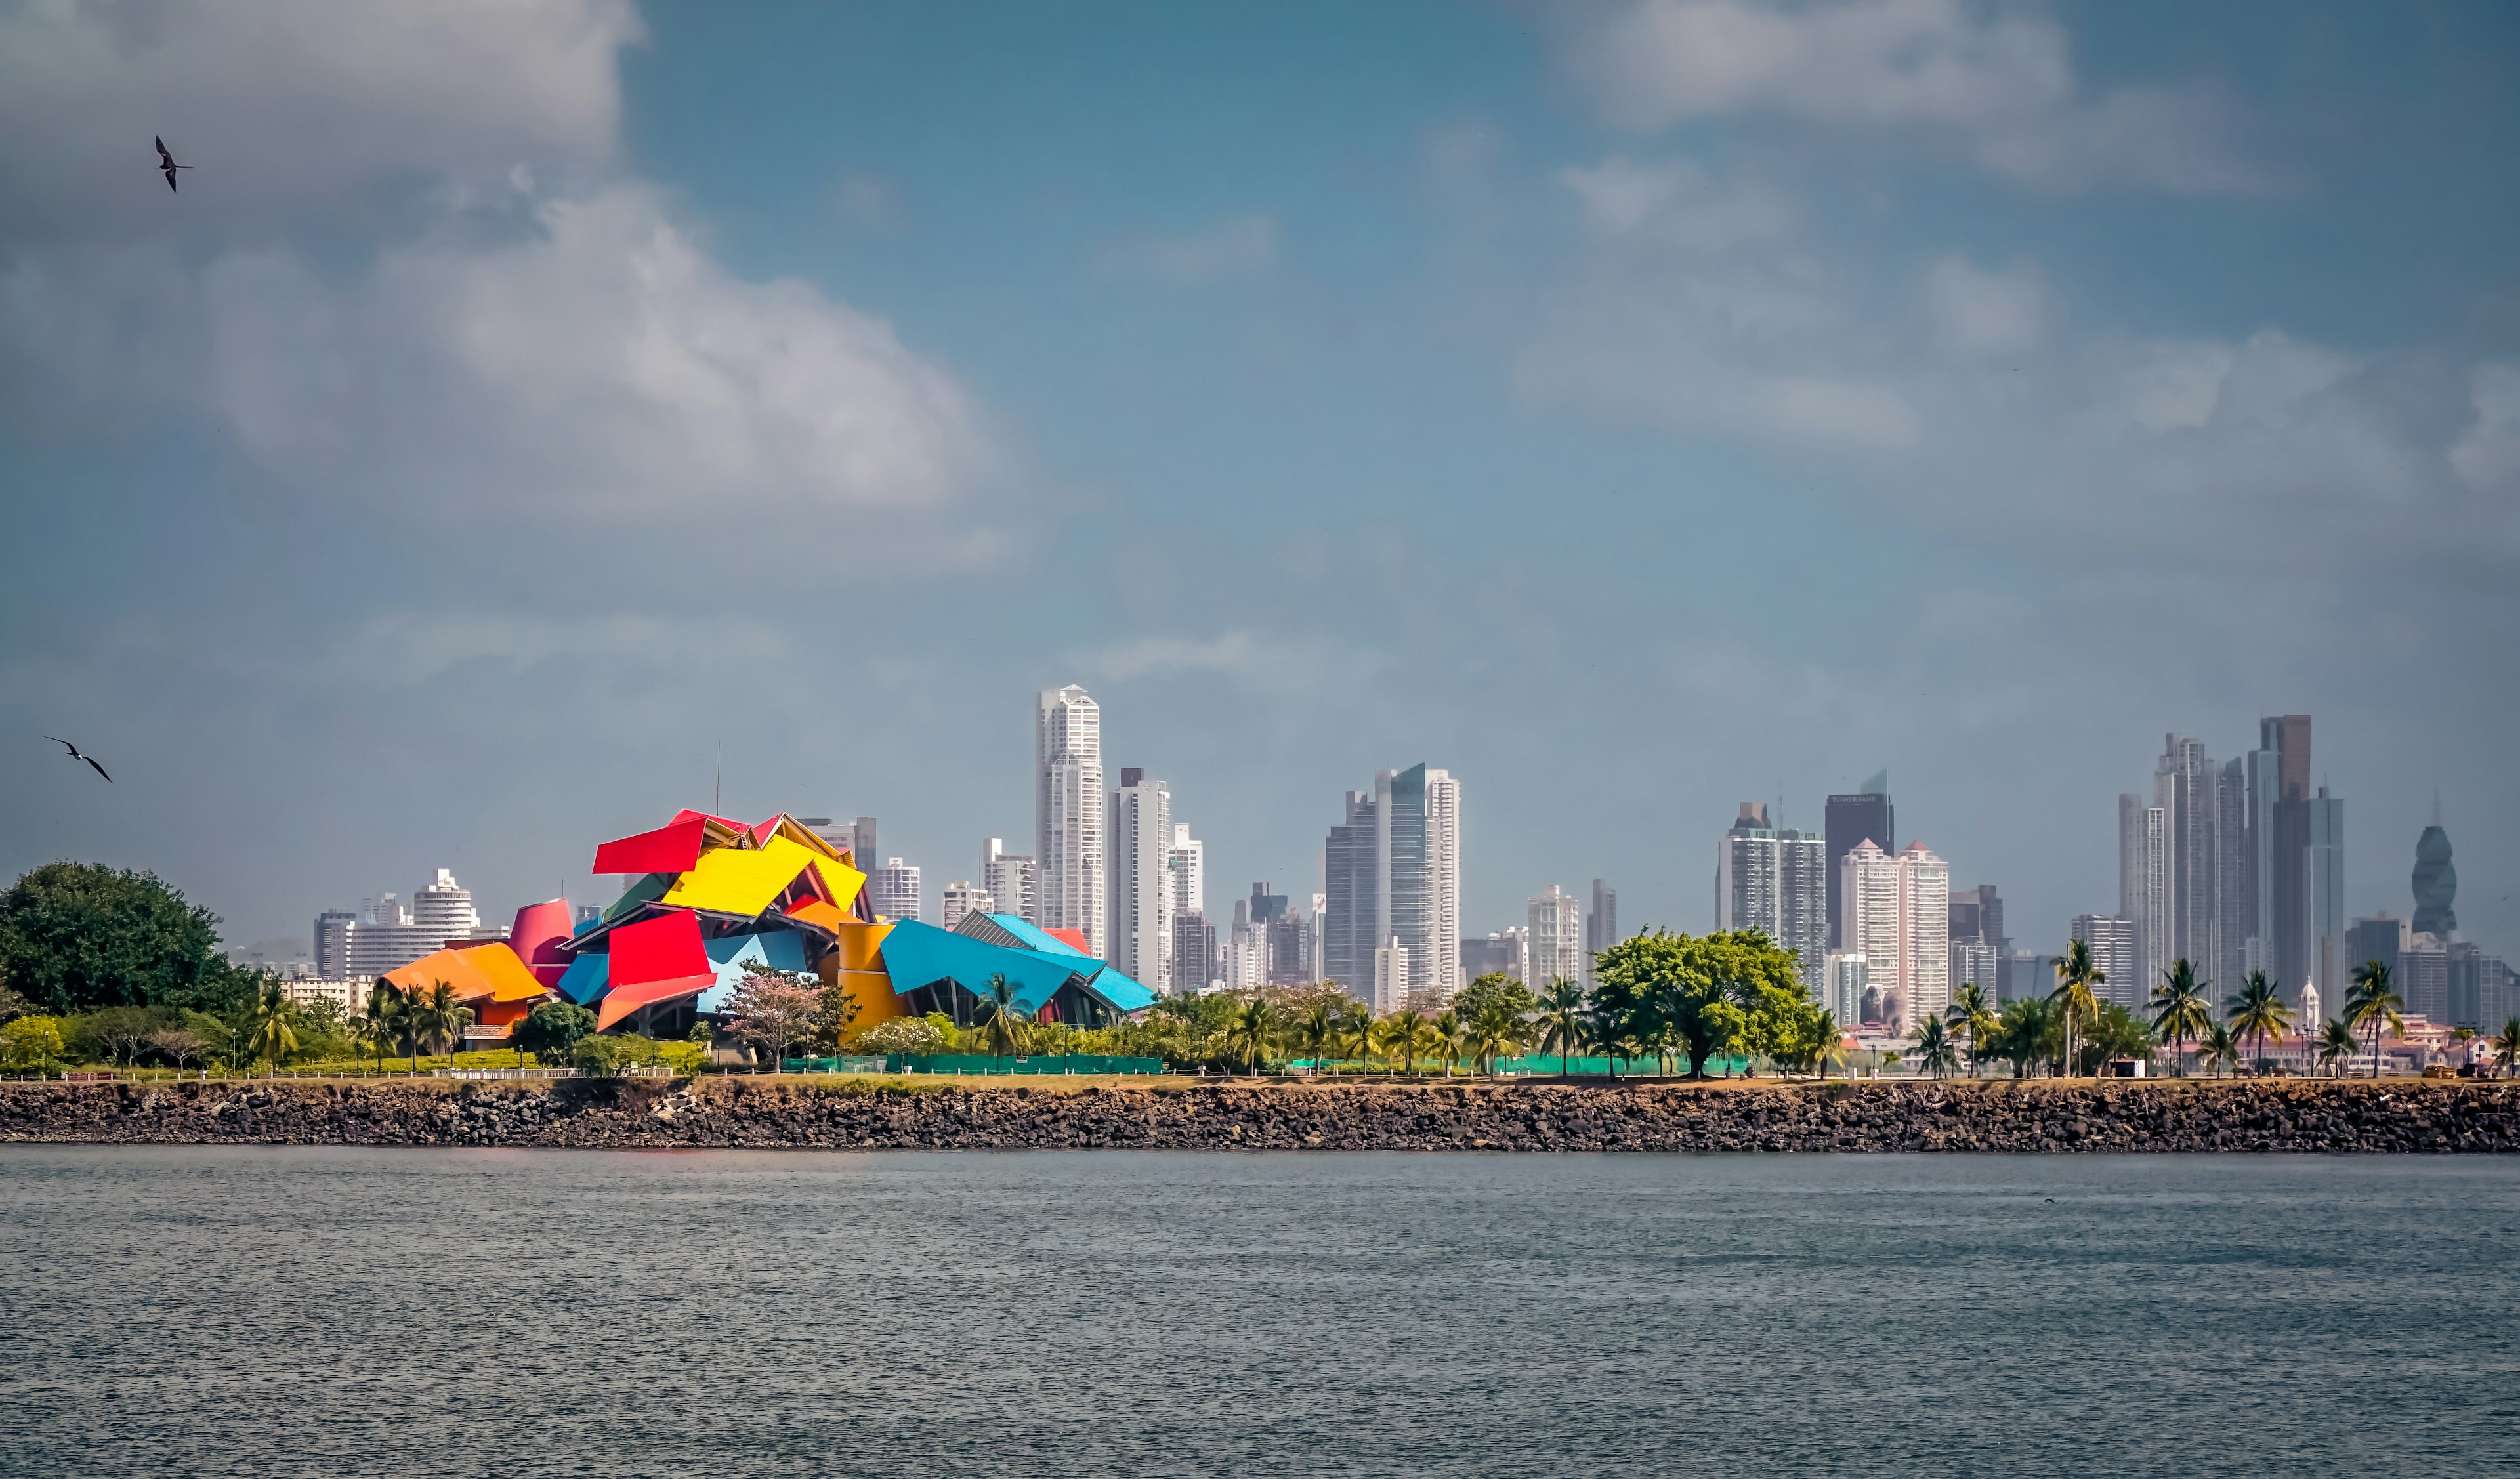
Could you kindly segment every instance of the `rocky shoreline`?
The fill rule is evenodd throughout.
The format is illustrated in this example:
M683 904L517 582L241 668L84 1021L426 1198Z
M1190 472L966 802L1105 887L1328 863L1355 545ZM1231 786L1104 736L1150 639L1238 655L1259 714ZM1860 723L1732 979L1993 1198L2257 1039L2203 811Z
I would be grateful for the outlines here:
M0 1143L424 1145L609 1148L1042 1148L1809 1152L2520 1151L2520 1083L1850 1084L1708 1087L1683 1084L1235 1085L1063 1089L886 1087L863 1083L737 1078L687 1082L598 1080L497 1084L419 1081L0 1085Z

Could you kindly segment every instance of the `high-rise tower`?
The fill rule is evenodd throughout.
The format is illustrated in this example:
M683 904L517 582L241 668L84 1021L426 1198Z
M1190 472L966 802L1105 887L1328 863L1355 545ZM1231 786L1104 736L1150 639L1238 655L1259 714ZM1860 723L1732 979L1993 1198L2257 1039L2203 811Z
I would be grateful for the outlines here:
M1399 944L1413 990L1449 994L1461 988L1460 944L1462 841L1460 784L1446 772L1420 764L1404 771L1377 772L1372 792L1347 792L1342 822L1331 829L1325 844L1324 968L1328 976L1363 997L1374 978L1375 951Z
M1829 795L1823 820L1826 865L1827 949L1848 950L1844 895L1844 865L1848 855L1868 839L1885 854L1896 854L1895 819L1885 769L1868 780L1861 791Z
M1122 768L1119 786L1110 793L1108 820L1110 922L1106 956L1112 965L1160 995L1169 990L1166 968L1171 938L1170 920L1175 911L1169 788L1162 781L1148 779L1141 768Z
M1036 730L1037 820L1036 854L1040 882L1040 923L1044 928L1072 928L1083 934L1091 953L1102 957L1106 947L1108 898L1104 836L1105 813L1099 707L1081 687L1072 685L1039 694Z

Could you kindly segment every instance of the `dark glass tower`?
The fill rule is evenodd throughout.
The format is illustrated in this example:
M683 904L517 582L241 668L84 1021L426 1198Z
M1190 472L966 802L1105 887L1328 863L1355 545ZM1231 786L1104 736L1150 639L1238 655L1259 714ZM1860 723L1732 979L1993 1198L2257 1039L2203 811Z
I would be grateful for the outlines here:
M1829 950L1843 950L1843 862L1847 854L1868 839L1887 854L1896 855L1894 812L1885 772L1875 775L1863 791L1830 795L1827 799L1823 830L1825 843L1827 936Z
M2411 880L2415 906L2410 927L2417 933L2429 933L2446 942L2457 927L2454 906L2457 879L2452 862L2452 848L2444 829L2437 822L2426 827L2418 840Z

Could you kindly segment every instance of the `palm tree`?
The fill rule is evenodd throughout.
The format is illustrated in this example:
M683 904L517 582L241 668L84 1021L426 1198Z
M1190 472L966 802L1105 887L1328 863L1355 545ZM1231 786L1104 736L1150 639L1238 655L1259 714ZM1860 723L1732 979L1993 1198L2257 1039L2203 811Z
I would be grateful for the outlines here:
M472 1020L472 1010L458 1004L452 986L445 981L436 981L413 1004L411 1029L416 1035L436 1045L447 1055L449 1068L464 1027Z
M1026 1025L1016 998L1016 991L1001 972L988 977L988 992L979 998L972 1012L972 1027L980 1032L992 1054L1001 1057L1023 1056L1027 1039Z
M2212 1021L2211 1002L2205 993L2209 983L2198 980L2189 962L2182 957L2163 972L2163 980L2154 988L2150 1000L2151 1025L2157 1035L2172 1045L2175 1054L2191 1039L2199 1036Z
M267 981L254 1011L253 1024L246 1045L252 1054L265 1060L267 1067L275 1069L280 1060L298 1047L297 1040L289 1020L290 1005L276 981Z
M1817 1046L1814 1055L1814 1063L1822 1078L1825 1079L1832 1064L1846 1069L1851 1062L1852 1053L1846 1043L1843 1029L1831 1011L1823 1009L1820 1014L1815 1027Z
M1474 1058L1491 1076L1496 1073L1500 1056L1519 1050L1528 1038L1527 1027L1511 1002L1492 1001L1482 1007L1469 1026L1467 1035Z
M2264 1044L2271 1032L2277 1036L2293 1021L2292 1008L2285 1003L2268 976L2262 971L2252 971L2245 977L2242 989L2228 998L2225 1004L2233 1034L2238 1037L2254 1039L2258 1048L2256 1063L2261 1072L2264 1068Z
M1226 1042L1229 1050L1237 1052L1246 1067L1256 1076L1264 1066L1269 1050L1275 1043L1278 1025L1276 1009L1266 999L1256 995L1237 1008L1227 1029Z
M1918 1063L1938 1078L1945 1072L1958 1066L1959 1060L1953 1038L1941 1019L1928 1017L1910 1030L1909 1037L1918 1044Z
M1966 1038L1970 1068L1973 1078L1982 1054L1983 1047L1998 1025L1997 1012L1980 986L1974 983L1963 983L1954 994L1946 1008L1944 1020L1947 1028Z
M1401 1057L1403 1075L1414 1073L1415 1058L1421 1050L1423 1032L1427 1024L1421 1013L1413 1008L1404 1009L1385 1018L1377 1025L1382 1038L1382 1050L1386 1062L1396 1053Z
M2212 1068L2219 1079L2225 1066L2236 1068L2239 1055L2238 1044L2228 1027L2221 1023L2210 1023L2198 1038L2197 1055L2200 1062Z
M1587 1044L1586 1021L1583 993L1576 983L1560 976L1552 979L1541 1002L1538 1022L1542 1030L1540 1051L1560 1057L1561 1079L1570 1073L1569 1055L1582 1050Z
M1433 1040L1448 1080L1465 1056L1476 1057L1470 1047L1468 1029L1456 1010L1447 1008L1435 1018L1431 1027Z
M2501 1031L2492 1040L2493 1051L2503 1072L2509 1073L2520 1060L2520 1016L2507 1019Z
M386 987L379 987L378 996L383 999L382 1023L390 1041L399 1041L405 1048L412 1069L416 1072L420 1030L416 1003L408 994Z
M2473 1026L2462 1025L2453 1029L2450 1036L2461 1052L2463 1067L2473 1068L2477 1049L2473 1046L2480 1036Z
M2317 1058L2321 1065L2331 1067L2337 1076L2341 1077L2357 1047L2353 1028L2343 1021L2331 1018L2322 1027Z
M1340 1023L1329 1005L1325 1002L1315 1004L1295 1031L1296 1044L1310 1056L1317 1071L1322 1068L1324 1058L1339 1035Z
M2391 987L2390 967L2376 961L2368 961L2355 971L2343 1017L2349 1025L2359 1028L2367 1026L2372 1065L2372 1077L2376 1078L2378 1070L2377 1038L2384 1025L2393 1032L2404 1033L2403 1000Z
M2097 1002L2092 987L2105 983L2105 975L2093 964L2088 941L2078 939L2070 942L2066 955L2058 959L2054 966L2058 984L2050 997L2062 1009L2065 1041L2064 1068L2066 1076L2071 1077L2075 1066L2075 1039L2078 1022L2084 1016L2097 1014Z
M1371 1054L1374 1041L1374 1021L1370 1011L1360 1004L1350 1006L1341 1018L1344 1028L1342 1047L1343 1055L1363 1065Z

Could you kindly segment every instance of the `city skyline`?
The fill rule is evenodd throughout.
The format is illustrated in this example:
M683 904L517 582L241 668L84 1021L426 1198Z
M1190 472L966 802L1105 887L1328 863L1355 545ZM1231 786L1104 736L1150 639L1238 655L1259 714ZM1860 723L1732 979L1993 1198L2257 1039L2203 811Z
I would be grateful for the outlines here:
M691 5L502 7L496 17L309 6L278 42L214 7L127 34L87 7L21 8L0 21L0 112L30 145L0 180L0 246L22 290L0 298L0 867L76 858L158 872L250 941L298 933L338 885L399 889L448 864L488 901L575 894L584 865L551 838L622 832L662 807L886 817L885 847L950 882L983 835L1037 850L1011 695L1076 682L1110 710L1105 755L1163 776L1199 825L1220 887L1306 874L1332 798L1400 757L1431 756L1471 784L1462 932L1504 928L1543 883L1617 879L1624 926L1712 924L1703 848L1746 797L1799 830L1886 766L1901 817L1964 877L2002 880L2020 940L2052 952L2074 915L2115 908L2114 799L2146 792L2165 732L2244 755L2264 715L2318 714L2317 786L2352 801L2341 917L2408 909L2394 865L2441 798L2465 879L2464 933L2520 949L2520 779L2500 756L2520 603L2507 513L2520 482L2520 320L2508 312L2520 19L2466 6L2419 26L2314 0L2276 27L2248 8L1797 4L1759 12L1771 46L1693 69L1631 0L1532 14L1400 0L1367 24L1326 9L905 13L879 23L846 6L723 18ZM150 168L154 132L197 168L174 195ZM41 741L49 734L101 757L110 784Z

